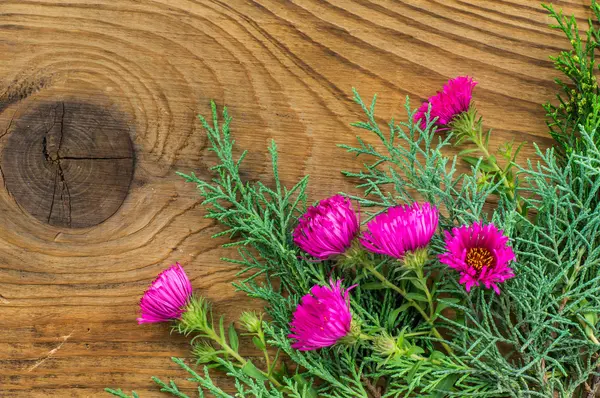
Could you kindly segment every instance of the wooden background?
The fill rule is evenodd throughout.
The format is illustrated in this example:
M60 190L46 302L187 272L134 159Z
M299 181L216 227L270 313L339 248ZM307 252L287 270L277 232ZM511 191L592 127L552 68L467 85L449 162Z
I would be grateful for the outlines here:
M185 375L169 362L171 356L187 356L187 340L170 335L166 325L136 325L137 302L148 283L167 265L181 261L197 289L213 301L217 311L234 316L249 303L230 286L237 268L218 259L231 253L218 247L225 241L209 239L220 227L206 219L193 185L185 185L174 171L193 171L205 178L212 159L195 114L209 112L209 98L230 107L238 145L252 150L244 167L248 177L270 180L266 147L272 137L279 143L283 180L290 185L306 173L312 176L309 192L314 199L353 187L338 174L342 167L360 167L359 162L335 147L335 143L353 143L356 131L347 126L361 116L350 98L353 85L366 97L379 93L379 117L405 117L402 106L407 93L416 103L432 94L450 77L469 73L479 81L474 98L493 133L494 146L513 138L549 145L541 104L555 95L554 72L548 57L569 45L562 35L546 28L550 21L536 0L262 0L250 1L236 0L0 0L0 146L3 183L0 187L0 397L76 397L101 396L105 385L137 390L144 397L160 396L149 379L151 375L180 378ZM87 174L66 175L67 155L55 151L56 124L60 117L60 136L71 134L69 150L80 145L76 138L103 137L102 148L86 147L79 164ZM587 0L557 2L583 22L588 15ZM52 121L43 147L25 147L24 139ZM130 136L135 157L128 155L126 136ZM532 155L531 144L523 154Z

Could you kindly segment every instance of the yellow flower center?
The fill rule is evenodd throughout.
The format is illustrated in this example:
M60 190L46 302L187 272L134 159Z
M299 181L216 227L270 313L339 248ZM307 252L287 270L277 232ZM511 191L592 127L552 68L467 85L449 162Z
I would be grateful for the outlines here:
M482 271L483 267L488 267L492 265L494 261L494 258L490 250L486 248L476 247L478 248L471 248L467 250L466 262L469 266L474 268L478 271Z

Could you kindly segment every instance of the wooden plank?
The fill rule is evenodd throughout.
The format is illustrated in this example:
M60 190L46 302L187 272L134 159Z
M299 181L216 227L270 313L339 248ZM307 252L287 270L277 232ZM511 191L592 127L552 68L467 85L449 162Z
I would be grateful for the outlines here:
M312 0L212 0L5 0L0 3L0 149L3 172L0 193L0 397L84 397L100 395L104 386L135 388L146 397L159 396L149 379L150 375L184 378L168 358L188 355L186 339L170 336L167 325L136 325L137 299L154 276L169 264L180 260L191 277L195 288L215 303L216 310L232 318L250 304L230 286L237 268L218 259L232 253L218 247L225 241L209 239L220 227L206 219L193 186L184 184L174 171L193 171L205 177L214 159L206 148L206 139L194 115L208 113L210 98L230 107L236 140L241 147L251 149L244 170L248 178L270 180L266 146L273 137L280 147L282 179L290 185L307 173L311 175L309 194L316 199L342 190L355 192L352 182L340 177L340 168L360 168L360 162L336 148L335 143L352 143L357 132L348 125L362 116L350 98L352 85L365 96L379 93L379 117L404 119L404 96L411 95L414 105L436 91L449 78L467 73L479 80L475 99L488 127L493 129L494 147L514 138L549 146L541 103L553 97L556 89L552 81L557 75L547 57L569 45L561 35L546 28L550 21L536 0L339 0L327 2ZM56 109L47 104L68 104L66 110L87 109L63 125L78 137L63 155L51 141L57 157L84 157L85 167L73 168L75 160L61 159L71 191L67 202L63 185L55 181L59 163L47 163L41 148L24 147L24 138L56 119L40 116L40 110ZM582 0L561 1L561 6L584 22L589 13ZM31 167L20 168L28 149L37 153ZM533 156L532 145L526 146L522 156ZM130 137L134 156L126 149Z

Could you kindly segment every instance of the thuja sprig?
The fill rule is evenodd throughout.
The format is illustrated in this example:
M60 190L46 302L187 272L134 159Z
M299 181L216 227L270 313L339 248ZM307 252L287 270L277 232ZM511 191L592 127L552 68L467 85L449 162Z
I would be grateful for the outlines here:
M547 102L544 106L550 119L547 123L552 136L559 145L560 154L564 157L565 153L572 150L578 151L586 147L580 139L579 126L584 126L587 132L598 127L599 120L598 116L599 90L595 73L597 65L595 58L595 51L598 47L600 39L600 31L594 24L591 17L588 21L588 28L585 34L585 39L581 37L575 16L566 16L560 11L556 11L551 4L543 6L556 22L551 28L562 30L571 45L570 51L562 51L556 56L550 57L554 64L556 69L565 75L566 81L555 79L562 91L557 94L558 106ZM596 0L592 0L591 9L597 22L600 18L600 6Z
M590 133L600 127L600 94L596 74L598 66L595 56L600 40L600 30L597 25L600 20L600 6L597 1L593 0L591 6L594 20L588 18L588 27L583 38L576 20L573 16L565 16L561 11L557 11L550 5L543 6L557 23L552 28L562 31L571 44L570 50L560 52L557 56L551 57L557 70L564 74L565 79L555 79L561 90L556 96L557 104L548 103L544 105L548 116L547 124L551 135L557 143L557 152L564 166L573 168L577 177L584 182L583 189L590 190L593 184L584 184L589 174L589 169L581 169L578 162L566 163L569 154L574 153L578 156L592 156L590 152L591 148L600 144L600 138L596 135L593 141L585 137L585 132ZM593 206L600 202L600 196L593 201Z
M418 312L425 322L429 325L431 332L438 339L440 343L449 354L453 354L452 349L438 330L435 325L435 316L440 313L436 308L433 297L429 291L427 284L427 280L422 272L415 272L415 277L406 276L402 279L409 281L420 290L427 293L424 297L418 293L410 292L389 280L378 268L374 263L370 261L355 265L363 269L381 282L381 287L385 289L390 289L394 291L398 294L405 300L405 304L398 308L402 311L412 307ZM425 302L425 309L422 307Z
M106 392L112 395L122 398L140 398L138 394L134 391L132 391L132 395L131 396L122 391L122 389L117 389L105 388L105 392Z
M228 236L237 238L234 242L228 243L226 247L238 246L243 260L226 260L245 266L241 274L250 274L237 286L250 294L251 289L257 296L259 292L252 280L259 276L266 276L268 284L271 277L278 278L282 289L289 293L303 292L309 287L310 271L301 261L297 261L297 251L289 240L288 234L298 211L305 208L306 200L305 190L308 180L308 175L291 188L284 187L279 178L277 148L273 141L269 148L272 162L273 180L273 189L260 181L255 182L245 181L239 170L248 151L244 151L238 156L234 156L234 142L230 132L231 118L226 108L223 109L221 124L215 102L211 102L211 120L198 116L206 132L210 145L208 149L218 157L218 164L209 169L216 175L207 182L193 174L177 173L188 182L195 183L207 209L207 218L215 219L228 228L214 236ZM258 251L260 259L253 258L243 247L249 244Z

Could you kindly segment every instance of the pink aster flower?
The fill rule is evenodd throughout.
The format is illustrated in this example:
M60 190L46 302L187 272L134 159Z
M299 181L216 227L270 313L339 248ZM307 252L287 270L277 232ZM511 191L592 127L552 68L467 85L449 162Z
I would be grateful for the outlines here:
M367 224L367 230L361 238L362 245L371 252L382 254L401 259L408 253L424 248L428 245L438 226L438 211L436 207L429 203L420 204L415 202L411 205L402 205L389 208L386 212L380 214Z
M474 223L473 225L452 228L452 233L445 231L446 252L440 255L441 262L460 272L460 283L464 284L468 293L473 286L478 286L481 282L487 289L492 288L498 295L501 291L497 285L515 276L508 264L516 258L513 250L508 244L508 237L504 236L502 231L492 224Z
M336 195L322 200L317 205L309 207L306 213L300 217L299 222L293 233L293 238L296 245L306 252L315 257L322 260L344 253L350 246L359 228L358 216L354 211L350 199L341 195Z
M421 105L414 116L415 123L420 121L420 125L423 129L426 125L426 114L431 103L431 111L430 115L431 119L437 117L435 124L442 127L447 126L455 116L468 110L472 99L472 91L476 84L471 77L466 76L462 76L449 80L442 90L438 92Z
M293 315L293 319L290 325L290 333L288 337L296 340L292 347L302 351L308 351L331 346L349 334L351 330L352 317L350 309L349 289L342 288L339 280L335 282L331 279L330 286L320 286L316 285L312 287L310 293L304 296Z
M159 274L144 294L140 302L141 316L137 320L139 324L147 323L162 322L179 319L184 311L192 295L192 285L185 272L179 263L177 263Z

